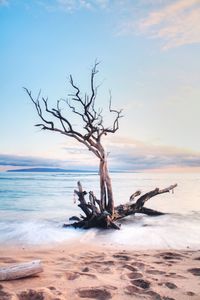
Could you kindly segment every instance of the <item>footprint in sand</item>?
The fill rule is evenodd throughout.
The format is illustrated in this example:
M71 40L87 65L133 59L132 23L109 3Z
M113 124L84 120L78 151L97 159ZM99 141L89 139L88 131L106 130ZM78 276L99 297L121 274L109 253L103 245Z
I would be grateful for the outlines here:
M162 264L163 266L163 262L161 261L154 261L155 264Z
M80 298L88 298L101 300L105 300L110 299L112 298L112 294L106 288L96 287L97 288L93 287L95 288L82 288L77 290L77 292Z
M189 296L195 296L196 294L194 292L188 291L186 294Z
M151 300L164 300L164 298L159 295L161 294L158 294L158 293L151 290L149 291L148 291L144 294L151 296ZM174 300L176 299L171 299Z
M194 268L186 270L191 273L195 276L200 276L200 268Z
M156 256L156 257L160 257L166 260L182 260L185 256L182 255L174 252L163 252L157 255Z
M52 287L48 288L42 288L37 290L31 289L26 290L22 291L17 294L18 298L16 299L21 300L46 300L44 299L53 300L64 300L63 296L60 296L63 294L58 291L55 290L57 289L52 289ZM2 300L1 297L0 299Z
M160 296L161 295L151 290L145 291L142 289L135 286L127 286L125 289L125 293L132 296L138 296L138 295L142 297L141 299L146 299L146 296L150 296L151 298L151 300L162 300L164 299Z
M147 270L146 273L154 275L162 275L166 274L166 272L158 270Z
M82 270L82 272L89 272L91 270L87 267L84 267Z
M18 294L18 299L21 300L44 300L45 298L44 299L44 294L43 292L39 292L35 290L29 289L31 290L26 291L22 291L22 292Z
M171 282L166 282L165 285L167 287L170 289L176 289L177 288L176 284L175 284Z
M135 279L137 280L132 280L131 283L135 286L139 287L145 290L148 289L149 289L150 285L150 282L146 280L142 279Z
M20 261L11 258L9 257L2 257L1 259L0 257L0 262L7 263L17 263Z
M140 262L133 262L135 263L131 263L131 265L136 267L142 270L146 269L145 268L145 264Z
M93 259L104 260L105 258L105 254L103 255L95 255L94 254Z
M164 276L169 278L170 276L170 278L183 279L188 279L186 277L175 273L171 274L173 273L168 273L170 274L167 274Z
M97 266L102 265L110 265L111 266L115 264L115 261L111 260L106 260L108 261L87 261L86 263L90 265L99 265Z
M135 295L140 294L145 295L143 291L144 290L142 290L139 288L135 286L131 285L127 286L125 289L125 293L129 295Z
M200 257L196 257L196 258L193 259L195 260L200 260Z
M80 274L76 272L65 272L65 273L67 280L74 280L80 277Z
M122 254L124 255L120 254L117 254L113 255L113 257L119 259L119 260L128 261L132 259L130 256L126 255Z
M0 299L3 300L10 300L11 298L11 294L8 293L3 290L3 286L1 284L0 286Z
M143 277L142 273L136 272L131 272L133 273L126 274L129 279L138 279Z
M96 275L90 273L84 272L65 272L65 273L67 280L74 280L80 277L81 276L85 276L89 277L93 279L96 279L97 278Z
M106 260L108 261L87 261L89 262L85 263L89 265L91 269L96 270L100 273L109 273L111 271L110 266L114 266L116 264L115 261L111 260Z
M55 291L57 289L53 286L49 286L48 289L52 291Z
M57 295L61 296L62 294L60 291L56 290L56 288L52 286L46 288L48 288L48 289ZM61 299L59 298L60 299L56 298L52 300L54 300L58 299L59 300Z
M121 267L120 268L120 269L123 268L127 269L131 271L136 272L138 271L138 268L132 266L128 264L126 264Z

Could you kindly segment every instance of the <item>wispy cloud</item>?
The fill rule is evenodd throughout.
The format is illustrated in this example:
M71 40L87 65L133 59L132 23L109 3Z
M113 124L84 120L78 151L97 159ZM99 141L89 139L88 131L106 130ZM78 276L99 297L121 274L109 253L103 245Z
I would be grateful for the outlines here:
M29 156L25 156L13 155L0 154L0 166L10 166L17 167L15 166L24 167L37 167L41 166L48 167L57 167L59 166L61 162L57 160L41 158Z
M106 9L109 7L110 7L112 1L108 0L55 0L50 2L46 0L40 0L38 3L43 6L48 10L52 11L53 10L59 10L71 13L76 11L81 10L91 11L97 9Z
M67 11L73 11L78 10L83 8L87 9L91 9L92 7L91 3L89 2L91 1L79 0L58 0L56 1L58 6L60 6L58 7Z
M158 169L175 168L194 168L200 167L200 153L191 152L176 148L157 145L152 145L144 143L143 142L130 139L120 138L115 137L107 141L106 146L109 152L108 155L108 159L111 169L116 170L139 171ZM54 167L80 169L98 169L98 160L85 148L70 146L72 147L65 147L66 155L66 159L49 159L38 157L11 155L0 154L0 170L2 166L4 169L14 167Z
M107 146L110 151L110 155L109 156L111 165L115 168L126 170L136 171L152 169L179 168L193 168L200 167L200 153L192 152L177 148L164 146L147 144L140 141L133 140L120 138L119 140L110 141Z
M167 5L165 0L164 3L159 9L154 6L148 12L145 17L143 17L138 20L131 20L125 23L123 27L123 33L130 34L137 34L135 33L142 34L150 38L159 39L162 41L162 48L166 50L167 49L189 44L200 43L200 4L199 0L177 0L172 2L169 0Z
M2 170L22 168L30 168L34 167L53 168L79 169L93 169L97 170L98 168L98 164L96 160L94 161L91 157L91 155L87 155L86 151L84 149L82 150L78 148L78 149L70 147L65 149L66 151L66 158L64 159L55 159L39 157L28 156L14 155L0 154L0 171ZM90 161L88 164L88 157L90 157Z
M143 35L148 38L161 40L162 49L166 49L173 48L188 44L200 43L200 4L199 0L137 0L133 1L129 0L55 0L51 1L43 0L38 0L38 3L43 6L48 10L53 11L64 11L70 13L81 10L90 11L100 10L109 12L112 15L118 16L119 34ZM3 4L8 0L0 0Z

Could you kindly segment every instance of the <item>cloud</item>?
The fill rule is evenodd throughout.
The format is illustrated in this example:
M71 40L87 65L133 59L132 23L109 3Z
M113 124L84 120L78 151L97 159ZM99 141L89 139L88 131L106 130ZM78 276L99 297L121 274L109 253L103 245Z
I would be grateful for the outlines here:
M143 142L131 139L113 137L107 140L106 147L109 151L108 158L109 165L111 170L118 170L131 171L135 172L149 170L165 170L166 168L177 169L190 168L194 170L200 167L200 153L197 153L176 148L156 145L147 144ZM0 169L5 170L9 168L34 167L48 167L77 169L94 170L98 170L98 160L91 152L84 148L78 147L74 147L73 145L68 147L63 147L66 159L49 159L38 157L0 154Z
M188 44L200 43L200 4L199 0L177 0L172 2L170 0L166 5L165 3L159 9L154 6L148 12L146 16L137 20L133 20L129 21L124 24L122 32L130 34L131 33L136 34L136 32L144 35L151 38L158 39L162 40L162 47L164 50Z
M0 154L0 166L11 166L16 167L14 166L27 167L37 167L41 166L48 167L53 166L57 167L60 163L60 161L51 159L38 158L36 157L26 156L12 155Z
M142 142L129 139L120 138L119 140L111 140L107 145L108 149L111 150L109 156L110 161L110 165L114 168L123 170L138 171L153 169L178 168L193 168L200 167L200 153L196 153L172 147L168 147L164 146L147 144Z
M79 170L84 169L91 170L95 169L96 171L98 167L98 163L97 160L92 159L91 153L87 154L83 148L83 152L80 148L77 149L70 147L70 149L66 148L66 159L60 160L62 159L55 159L29 156L11 155L4 154L0 154L0 171L3 170L21 168L27 168L38 167L49 168L47 167L56 168L77 169Z
M63 9L67 11L72 11L77 10L83 8L87 9L91 9L91 3L89 1L79 0L80 1L72 0L58 0L56 1L59 7L59 8Z
M39 3L49 10L58 10L72 13L81 10L90 11L101 10L106 11L118 18L119 22L124 22L120 25L119 35L124 34L143 35L149 38L157 39L162 41L162 49L166 49L173 48L188 44L200 43L200 4L199 0L138 0L133 1L127 0L59 0L55 0L50 2L46 0L40 0ZM0 0L2 2L8 2L5 0Z
M42 0L40 2L40 4L44 6L49 10L56 10L58 9L67 12L74 12L78 10L88 10L90 11L96 9L107 9L110 5L111 1L109 0L56 0L50 3L48 2L50 1Z
M116 12L114 13L119 12L129 11L129 8L132 2L131 0L51 0L53 1L45 0L38 0L38 4L44 7L49 11L59 11L57 10L63 11L69 13L73 13L80 10L90 11L90 12L99 10L103 10L108 11L111 13ZM141 0L136 0L136 2L137 2Z

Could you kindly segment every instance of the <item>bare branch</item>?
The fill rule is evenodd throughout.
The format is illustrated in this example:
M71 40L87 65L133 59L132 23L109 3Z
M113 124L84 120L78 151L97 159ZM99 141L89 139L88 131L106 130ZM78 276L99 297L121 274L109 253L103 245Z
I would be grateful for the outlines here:
M140 194L141 196L141 190L140 192L139 190L135 192L130 196L129 201L132 202L136 199L135 198L139 196Z
M42 129L47 129L52 130L54 129L54 125L52 121L49 121L44 118L43 115L39 100L40 95L41 91L38 94L36 101L33 99L31 91L30 91L26 88L24 86L24 89L33 103L34 103L35 107L40 118L43 122L50 125L50 127L45 126L44 124L39 124L41 125L37 124L40 126L41 126L45 127Z
M161 190L158 188L155 189L145 194L138 199L135 205L136 205L137 209L138 207L142 207L146 201L147 201L151 198L157 195L165 193L170 192L171 189L173 191L176 186L177 188L177 184L173 184L175 185L172 185L168 187Z
M113 123L113 128L110 130L106 132L112 132L112 133L116 132L119 128L119 120L122 116L121 114L123 110L122 109L118 110L120 111L112 109L112 98L111 91L109 91L110 95L109 110L111 113L115 113L116 115L116 117Z
M74 99L72 100L79 101L82 105L84 108L84 104L82 100L79 95L80 94L80 90L74 83L72 75L70 75L70 83L75 90L76 90L76 95L75 93L76 98L72 98Z
M105 128L103 122L102 109L96 109L95 105L97 93L98 86L95 85L95 77L98 72L97 68L100 62L96 61L93 68L92 68L90 80L91 96L89 97L86 93L82 99L80 88L74 83L72 75L70 75L70 84L74 90L74 94L70 94L71 100L66 100L62 99L57 101L56 107L50 109L48 103L48 98L41 97L41 92L40 90L37 97L35 101L30 91L26 88L24 88L34 105L36 109L38 115L43 122L36 125L44 130L54 131L74 138L79 142L83 144L91 151L101 160L105 157L103 148L101 144L101 137L109 133L114 133L119 127L119 119L121 116L121 110L119 111L115 110L111 108L111 93L110 96L110 100L109 109L111 113L115 113L116 117L111 128ZM71 121L69 119L66 115L67 110L61 109L60 101L64 101L74 114L76 114L80 119L82 123L82 130L75 130L72 125ZM58 120L58 125L54 121ZM46 115L43 113L46 112Z
M95 76L98 72L97 67L99 64L98 60L97 62L96 60L94 67L92 68L91 77L91 89L92 93L89 101L87 105L87 107L89 107L95 99L97 92L97 88L94 87L94 78Z

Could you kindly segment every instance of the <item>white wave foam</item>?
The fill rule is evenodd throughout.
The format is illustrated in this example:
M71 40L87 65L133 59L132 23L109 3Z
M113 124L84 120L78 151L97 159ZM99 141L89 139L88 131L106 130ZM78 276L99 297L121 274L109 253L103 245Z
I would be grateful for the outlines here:
M158 217L150 217L142 215L129 218L122 224L120 231L112 230L100 230L94 229L83 231L85 230L62 228L62 223L43 221L36 221L4 222L0 222L0 243L5 244L9 243L14 244L18 243L22 244L37 245L62 242L77 239L84 243L95 243L100 241L101 244L130 246L133 249L160 249L164 248L183 249L200 249L200 214L194 213L190 215L175 215L171 214Z
M74 239L78 238L82 235L82 231L78 230L62 228L60 223L58 227L57 225L47 222L23 221L25 222L16 222L8 223L2 222L0 225L0 244L10 243L15 244L15 243L26 244L37 245L41 244L56 243Z
M104 243L123 245L128 245L135 249L162 249L166 248L171 249L200 249L200 222L191 216L190 217L168 215L160 217L154 218L143 216L136 220L132 223L122 225L121 230L112 232L113 233L101 236L101 242Z

